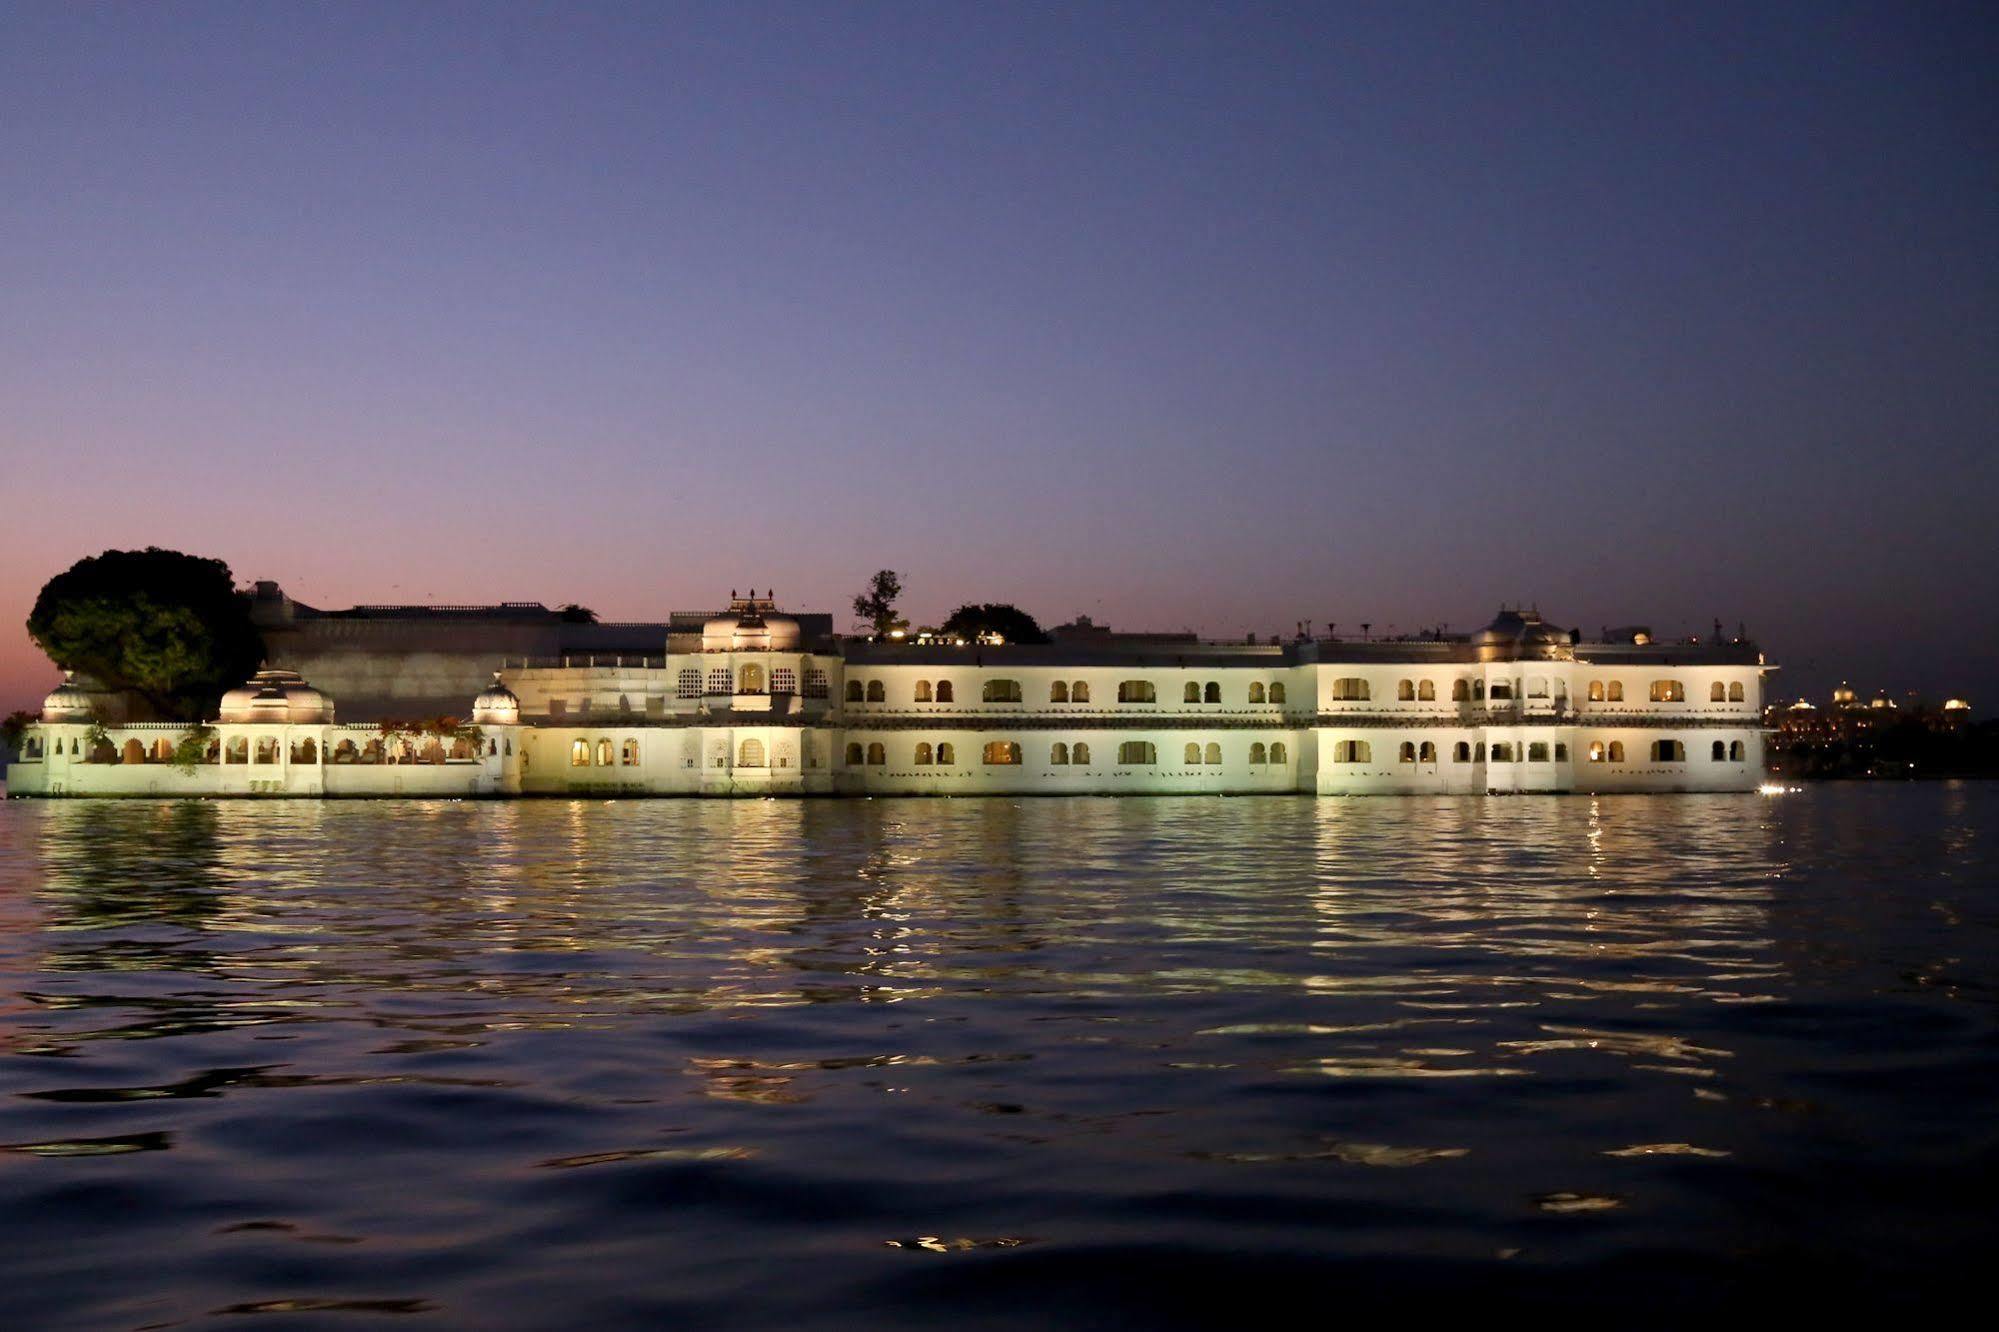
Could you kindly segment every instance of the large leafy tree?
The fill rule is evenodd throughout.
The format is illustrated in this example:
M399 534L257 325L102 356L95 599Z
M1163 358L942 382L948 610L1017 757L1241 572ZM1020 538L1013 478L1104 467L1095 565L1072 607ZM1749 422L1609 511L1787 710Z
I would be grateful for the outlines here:
M264 645L250 618L248 600L237 592L228 566L222 561L153 547L135 551L109 551L82 560L44 584L26 624L31 637L57 665L87 674L106 687L131 691L162 716L192 720L211 713L222 692L242 682L263 661Z
M1008 643L1043 644L1051 640L1031 615L1010 604L1002 603L967 603L957 608L939 629L942 634L972 640L988 634L995 634Z
M872 576L865 591L854 598L853 611L856 617L870 626L878 636L886 635L896 622L896 602L903 591L899 577L894 570L882 569Z

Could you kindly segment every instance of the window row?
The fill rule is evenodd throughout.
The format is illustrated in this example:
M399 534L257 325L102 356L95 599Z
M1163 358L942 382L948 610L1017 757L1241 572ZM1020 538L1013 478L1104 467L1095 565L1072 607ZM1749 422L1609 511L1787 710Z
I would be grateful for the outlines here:
M1025 699L1020 681L996 677L981 684L981 703L1019 703ZM912 688L913 703L955 703L954 686L950 680L917 680ZM1091 690L1088 681L1056 681L1050 683L1048 699L1052 703L1091 703ZM886 683L879 679L863 681L857 679L846 682L845 702L886 703ZM1119 682L1116 701L1128 704L1157 703L1157 687L1154 681L1134 679ZM1220 682L1185 682L1181 701L1192 704L1220 704L1223 700ZM1286 700L1285 684L1253 682L1248 686L1247 701L1252 704L1283 704Z
M955 766L955 747L949 742L918 742L912 750L912 766ZM987 766L1020 766L1023 762L1023 749L1018 742L992 741L982 746L980 763ZM1051 745L1048 763L1053 766L1076 766L1092 764L1091 748L1087 742L1057 742ZM846 763L849 767L886 765L886 746L881 742L868 743L850 742L845 749ZM1119 745L1117 763L1124 766L1157 765L1157 745L1146 741L1125 741ZM1187 766L1219 765L1224 761L1220 743L1187 742L1182 759ZM1255 743L1249 747L1248 762L1255 766L1288 764L1288 746L1283 742Z
M754 695L767 693L783 695L800 693L798 672L792 667L773 667L767 673L760 663L744 663L733 673L725 666L709 668L705 678L698 668L684 668L677 673L675 696L686 701L705 696L737 694ZM826 671L808 667L804 673L803 697L826 698L829 691L829 679Z

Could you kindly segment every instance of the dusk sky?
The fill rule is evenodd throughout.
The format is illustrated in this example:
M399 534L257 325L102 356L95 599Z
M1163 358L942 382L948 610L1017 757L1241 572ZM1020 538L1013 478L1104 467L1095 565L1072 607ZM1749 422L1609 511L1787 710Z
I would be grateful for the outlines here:
M1288 633L1296 622L1471 628L1514 599L1569 625L1648 623L1667 635L1744 621L1783 670L1776 694L1855 685L1968 694L1981 716L1999 703L1999 19L1977 4L796 5L5 5L0 10L0 709L32 705L55 676L20 627L42 581L88 553L154 544L215 556L308 602L578 600L617 620L716 606L732 587L773 585L787 607L840 611L877 567L901 570L918 620L968 600L1013 600L1051 624L1084 612L1119 627Z

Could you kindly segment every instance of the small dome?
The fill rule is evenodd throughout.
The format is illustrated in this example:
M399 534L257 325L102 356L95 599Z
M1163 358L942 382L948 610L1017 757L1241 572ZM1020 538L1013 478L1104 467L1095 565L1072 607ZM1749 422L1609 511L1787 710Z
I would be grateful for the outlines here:
M472 720L475 725L517 725L520 717L520 704L517 696L503 684L500 672L495 672L490 686L476 697L473 704Z
M798 649L802 635L797 621L792 617L775 612L770 593L758 597L753 588L748 598L732 595L730 610L704 622L702 641L703 650L709 652L736 651L793 651Z
M93 707L89 693L76 683L73 671L65 671L64 681L45 697L41 717L44 723L88 722L94 718Z
M243 685L224 693L220 707L220 721L230 724L325 724L333 721L333 702L295 672L285 670L263 670Z

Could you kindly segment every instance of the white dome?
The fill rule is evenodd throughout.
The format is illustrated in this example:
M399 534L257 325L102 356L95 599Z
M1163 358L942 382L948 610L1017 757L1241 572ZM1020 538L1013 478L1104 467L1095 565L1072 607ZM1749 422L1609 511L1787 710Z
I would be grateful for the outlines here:
M243 685L226 693L221 700L220 721L230 724L265 723L323 724L333 722L333 701L308 684L295 672L284 670L263 670Z
M65 680L45 697L41 717L44 723L86 722L94 719L93 706L88 692L74 682L74 671L65 671Z
M473 703L472 720L474 725L517 725L520 717L520 704L517 696L504 686L499 672L495 672L492 684L477 696Z
M703 626L702 647L704 652L751 651L796 651L802 638L798 623L793 617L776 613L769 593L759 598L753 588L748 598L732 596L730 611L707 619Z

